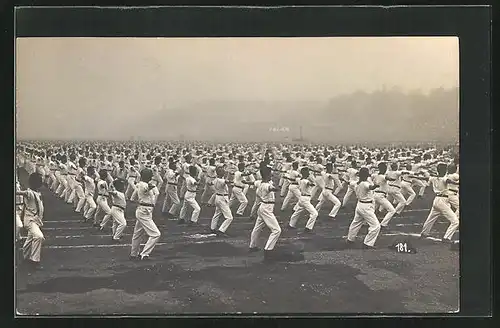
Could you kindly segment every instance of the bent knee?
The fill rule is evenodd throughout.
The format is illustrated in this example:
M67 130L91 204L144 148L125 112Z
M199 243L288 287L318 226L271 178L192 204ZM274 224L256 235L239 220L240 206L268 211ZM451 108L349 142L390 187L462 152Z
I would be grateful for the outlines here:
M44 239L44 235L42 234L37 234L32 236L33 240L38 241L43 241Z

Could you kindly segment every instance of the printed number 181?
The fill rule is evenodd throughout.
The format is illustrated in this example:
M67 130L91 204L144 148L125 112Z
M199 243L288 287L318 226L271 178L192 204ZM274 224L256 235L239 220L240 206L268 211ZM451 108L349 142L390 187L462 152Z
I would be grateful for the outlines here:
M408 248L407 243L398 243L396 246L398 252L409 252Z

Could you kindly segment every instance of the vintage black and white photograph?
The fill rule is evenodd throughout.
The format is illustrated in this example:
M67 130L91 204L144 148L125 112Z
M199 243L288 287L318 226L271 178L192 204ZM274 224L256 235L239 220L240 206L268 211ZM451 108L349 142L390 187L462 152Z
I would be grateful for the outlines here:
M16 309L18 315L123 315L332 313L405 314L455 313L459 311L459 183L459 39L455 37L399 37L195 37L189 38L69 37L17 37L15 49L16 146L15 261Z

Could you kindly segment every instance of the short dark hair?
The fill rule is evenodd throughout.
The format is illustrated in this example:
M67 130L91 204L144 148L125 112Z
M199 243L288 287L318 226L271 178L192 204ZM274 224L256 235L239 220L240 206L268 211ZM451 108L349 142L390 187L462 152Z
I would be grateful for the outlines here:
M125 181L121 179L117 179L113 181L113 185L117 191L123 192L125 188Z
M30 189L37 191L41 188L43 180L40 174L36 172L34 172L29 176L29 180L28 182Z

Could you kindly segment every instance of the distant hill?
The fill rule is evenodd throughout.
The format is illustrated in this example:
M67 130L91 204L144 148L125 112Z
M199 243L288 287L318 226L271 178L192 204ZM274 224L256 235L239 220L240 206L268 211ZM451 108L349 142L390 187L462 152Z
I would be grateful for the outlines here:
M395 89L368 93L360 92L334 97L327 103L310 101L301 102L235 101L217 101L201 103L192 106L157 112L141 118L129 126L123 127L120 131L129 134L122 137L139 136L145 138L199 140L228 141L285 141L300 137L299 127L302 126L304 139L319 142L414 142L451 141L458 140L459 130L459 88L449 89L440 88L425 95L418 91L403 93ZM278 132L270 131L274 126Z

